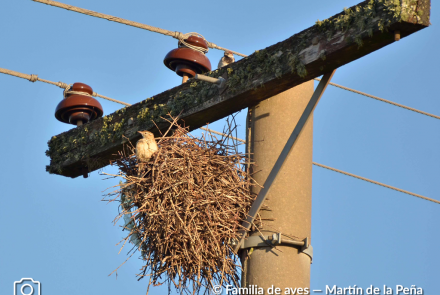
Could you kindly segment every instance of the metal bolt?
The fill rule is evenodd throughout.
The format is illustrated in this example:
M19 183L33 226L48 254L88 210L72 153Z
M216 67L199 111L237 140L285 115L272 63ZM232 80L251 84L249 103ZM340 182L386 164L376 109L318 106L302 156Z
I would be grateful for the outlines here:
M227 81L223 78L221 77L217 78L219 79L211 77L199 74L196 74L194 78L194 79L203 81L208 82L215 84L220 88L223 87L226 82Z

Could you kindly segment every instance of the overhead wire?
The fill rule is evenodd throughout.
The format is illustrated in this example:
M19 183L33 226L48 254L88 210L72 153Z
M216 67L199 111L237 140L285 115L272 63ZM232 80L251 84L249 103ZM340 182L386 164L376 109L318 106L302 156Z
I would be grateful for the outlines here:
M100 13L51 0L33 0L33 1L61 8L95 17L101 18L120 23L170 36L177 39L182 43L186 45L182 40L192 33L185 34L175 31L171 31L124 19ZM416 194L372 180L356 175L334 168L313 162L314 165L336 172L359 179L378 185L420 198L436 203L440 204L440 201ZM336 87L371 98L421 114L440 120L440 116L435 115L400 104L350 88L331 82L329 84ZM0 67L0 72L6 74L26 79L32 82L39 81L54 85L67 90L70 85L62 82L54 82L40 78L34 74L29 75L1 68ZM228 51L240 56L246 57L248 56L219 46L215 44L207 41L208 47L225 51ZM202 127L200 129L220 135L226 136L238 141L246 143L246 141L241 139L212 130L208 128ZM130 104L101 95L94 92L92 96L95 96L127 106L132 106ZM315 78L316 81L322 81L318 78Z
M179 40L179 43L185 44L185 46L191 46L190 44L186 44L183 40L189 36L187 35L194 34L201 35L197 33L190 33L184 34L180 32L167 30L133 21L127 20L117 17L74 6L51 0L33 0L33 1L68 10L99 18L143 29L154 32L173 37ZM349 91L371 98L396 106L424 115L440 120L440 116L432 114L413 108L400 104L363 92L334 83L329 83L330 85ZM212 48L232 52L232 53L246 58L249 55L242 54L219 46L211 42L209 42L202 36L207 43L209 48ZM322 79L315 78L316 82ZM105 97L105 99L112 100L106 97ZM125 103L121 103L126 105Z
M33 1L68 10L99 18L105 19L111 21L135 27L158 33L169 36L179 40L183 39L186 34L176 31L171 31L148 25L105 14L86 9L81 8L55 1L49 0L33 0ZM247 57L247 55L221 47L211 42L207 41L207 44L209 48L232 52L233 54L244 57Z
M363 177L350 173L334 168L321 164L312 161L313 165L330 170L336 172L352 177L365 181L381 186L391 189L413 196L429 201L439 204L440 204L440 201L430 198L417 194L404 190L388 185L379 182ZM227 137L233 138L233 139L241 142L246 143L246 140L230 136L230 135L219 132L206 128L202 127L201 129L221 135Z
M407 191L372 180L353 174L334 168L317 163L313 161L313 165L314 165L336 172L349 176L362 180L394 190L413 196L430 201L436 203L440 204L440 201L433 199ZM40 81L46 83L54 85L59 87L65 89L65 91L69 89L71 85L61 82L55 82L48 80L43 79L34 74L26 74L2 68L0 68L0 73L6 74L14 76L28 80L32 82ZM201 127L200 129L220 135L228 137L241 142L246 143L246 140L245 140L226 134L205 127ZM131 104L127 103L104 96L98 94L94 92L91 96L96 96L121 104L128 106L131 106ZM337 87L343 87L343 86L332 83L329 83ZM432 116L436 118L433 114ZM346 87L342 88L345 89Z
M235 140L243 143L246 143L246 141L236 137L219 132L205 127L200 127L200 129L210 132L215 134L224 136Z
M397 191L403 193L423 199L429 201L439 204L440 204L440 201L417 194L404 190L388 185L363 177L350 173L334 168L321 164L314 162L313 161L313 165L330 170L336 172L352 177L365 181Z
M65 90L64 94L68 93L71 86L71 84L67 84L63 82L54 82L49 80L43 79L38 77L38 75L32 74L26 74L2 68L0 68L0 73L10 75L28 80L31 82L35 82L38 81L50 84L56 86L57 86ZM93 92L92 96L98 97L117 103L127 106L130 106L131 104L126 103L97 93ZM72 92L70 91L70 93L74 93Z
M376 96L350 88L337 84L330 82L329 84L336 87L358 94L371 98L390 104L396 106L424 115L437 119L440 119L440 116L439 116L432 114L413 108L397 103ZM313 80L320 81L322 80L318 78L317 78Z
M413 108L384 99L373 95L350 88L331 82L329 84L335 87L358 94L381 101L396 106L418 113L424 115L437 119L440 119L440 116L429 113ZM0 73L2 73L14 76L28 80L32 82L40 81L46 83L54 85L64 89L68 88L71 85L61 82L55 82L48 80L43 79L38 77L38 75L32 74L31 75L18 72L2 68L0 68ZM93 96L99 97L117 103L127 106L131 106L131 104L114 99L94 92ZM317 81L322 81L318 77L313 79ZM35 1L44 1L42 0L32 0Z

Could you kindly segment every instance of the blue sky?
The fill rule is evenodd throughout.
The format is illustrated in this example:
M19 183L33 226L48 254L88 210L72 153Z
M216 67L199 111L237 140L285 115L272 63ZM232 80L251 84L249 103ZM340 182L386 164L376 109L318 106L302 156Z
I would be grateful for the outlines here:
M111 223L117 214L117 205L101 201L106 189L116 183L95 172L87 179L72 179L46 173L44 168L50 161L45 155L49 138L72 128L54 119L54 109L62 97L62 90L56 87L0 74L2 113L0 120L2 167L0 173L2 213L0 217L0 294L12 294L13 282L27 276L41 282L43 294L145 294L148 280L137 281L135 276L142 262L134 257L120 269L117 277L108 275L126 259L126 249L118 255L119 247L115 245L124 237L121 229ZM440 205L429 202L314 166L313 177L312 243L315 252L311 273L311 288L322 289L327 285L390 286L402 285L423 287L427 295L438 294L440 287L438 276L440 265L439 243ZM135 103L178 85L181 79L162 64L164 56L177 45L177 41L169 37L25 0L4 1L0 2L0 67L67 83L84 82L101 94L130 103ZM440 121L393 106L329 86L316 109L314 119L314 161L439 200ZM359 2L350 0L272 1L240 1L232 2L185 1L97 0L64 0L69 4L175 31L200 33L216 44L246 54L279 42L325 18ZM433 3L431 14L432 26L337 70L332 81L440 116L437 74L440 61L438 52L440 31L438 26L439 8ZM217 64L223 52L210 49L208 56L213 66ZM106 115L116 110L121 106L101 100ZM239 117L240 137L244 138L244 111ZM150 294L164 294L164 286L151 289ZM210 126L220 130L224 123L218 122ZM104 172L115 171L107 167Z

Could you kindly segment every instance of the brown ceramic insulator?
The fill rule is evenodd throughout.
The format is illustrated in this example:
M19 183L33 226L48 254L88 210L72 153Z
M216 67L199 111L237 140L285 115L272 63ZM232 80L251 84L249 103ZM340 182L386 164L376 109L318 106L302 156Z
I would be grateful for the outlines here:
M180 76L183 76L184 72L193 77L197 74L201 74L211 70L211 64L208 58L202 53L189 48L178 48L171 51L167 54L164 60L164 64L169 68L174 71Z
M186 39L184 39L185 42L191 45L204 48L207 50L209 49L208 46L208 45L204 39L203 38L191 35ZM180 46L180 41L179 44Z
M69 123L75 125L77 125L78 121L83 121L81 122L85 123L90 121L90 114L86 111L74 111L76 112L71 113L69 117Z
M77 94L67 94L66 98L61 101L58 105L56 109L55 116L59 121L76 125L80 119L83 123L86 123L97 118L102 117L103 113L103 109L100 103L95 99L91 97L85 95ZM91 87L85 84L81 83L74 83L70 90L72 91L85 92L91 95L94 93Z
M198 73L196 71L191 64L182 62L176 66L175 71L179 76L183 76L185 74L192 78L193 77Z
M93 90L89 85L82 83L81 83L78 82L73 84L70 90L72 91L85 92L90 94L91 95L93 94Z

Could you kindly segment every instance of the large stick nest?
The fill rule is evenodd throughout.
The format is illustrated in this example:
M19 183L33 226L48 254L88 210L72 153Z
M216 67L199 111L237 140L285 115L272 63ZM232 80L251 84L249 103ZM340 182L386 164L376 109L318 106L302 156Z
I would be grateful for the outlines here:
M149 285L157 286L167 282L169 293L173 286L180 293L208 293L213 285L238 285L238 258L229 242L238 238L238 231L249 210L255 196L250 193L250 186L255 184L244 168L246 159L245 154L237 152L237 143L226 137L219 138L209 133L199 138L195 138L173 120L167 133L156 139L159 149L148 162L141 162L137 159L134 147L129 147L120 153L120 158L113 163L119 167L119 176L123 179L114 199L121 202L121 212L115 221L123 217L125 224L124 229L130 232L123 241L125 245L128 240L133 246L133 251L140 251L144 264L139 274L140 278L149 277ZM234 130L228 121L227 134Z

